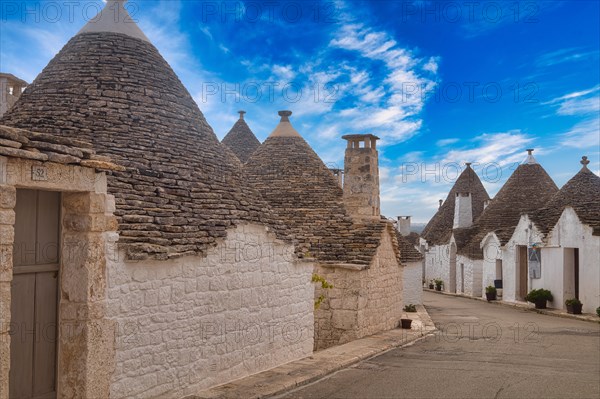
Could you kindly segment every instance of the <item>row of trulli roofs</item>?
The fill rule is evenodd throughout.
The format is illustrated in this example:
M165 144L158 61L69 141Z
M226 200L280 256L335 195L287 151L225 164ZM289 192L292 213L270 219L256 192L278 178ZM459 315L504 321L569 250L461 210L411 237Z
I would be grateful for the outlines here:
M345 199L338 180L290 123L288 111L279 112L283 119L262 147L241 117L221 144L196 104L171 68L136 24L100 14L71 39L20 97L19 101L0 120L2 138L10 140L9 128L35 132L59 144L71 138L88 143L102 156L113 161L125 170L108 175L108 189L116 198L116 215L119 221L119 242L127 246L129 257L135 259L151 258L165 259L203 253L226 235L226 230L243 222L257 222L267 225L281 238L291 238L298 242L297 251L325 262L369 264L374 255L386 222L379 213L379 192L376 156L372 160L374 173L364 173L371 191L357 195L354 208L351 199ZM52 145L43 145L32 139L19 146L1 150L7 155L32 156L28 149L35 147L43 153ZM350 142L374 141L371 150L375 152L375 136L347 137ZM404 250L410 258L418 255ZM244 174L240 171L244 161Z

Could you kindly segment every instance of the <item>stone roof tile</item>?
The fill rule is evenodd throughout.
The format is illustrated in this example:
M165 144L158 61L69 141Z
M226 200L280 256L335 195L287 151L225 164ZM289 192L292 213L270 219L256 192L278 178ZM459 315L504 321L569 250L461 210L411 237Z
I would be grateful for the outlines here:
M572 207L578 216L581 222L588 225L593 228L593 235L600 235L600 178L586 167L589 162L584 156L581 162L583 166L579 172L574 176L556 193L551 198L542 208L534 212L530 215L535 224L544 234L548 234L557 223L563 211L567 207Z
M228 147L237 157L242 163L245 163L260 145L260 143L246 122L244 118L245 111L239 111L240 117L231 129L223 139L222 143Z
M20 97L14 107L1 119L0 123L9 126L30 129L56 137L88 143L100 155L107 156L127 169L108 174L108 193L115 195L120 237L119 242L127 246L127 253L131 258L142 259L149 256L160 259L195 253L202 254L219 239L226 236L228 228L244 222L259 223L271 228L280 238L288 238L285 229L278 217L254 189L247 185L240 164L232 161L230 154L219 141L191 96L168 64L151 43L121 32L84 31L71 39ZM148 223L142 223L130 216L148 217Z
M457 253L476 259L482 259L483 255L480 245L482 239L490 232L494 232L503 246L510 239L519 221L521 214L529 213L541 208L559 189L540 164L529 162L529 157L527 163L520 164L477 220L470 230L471 237L466 244L461 246L457 245Z

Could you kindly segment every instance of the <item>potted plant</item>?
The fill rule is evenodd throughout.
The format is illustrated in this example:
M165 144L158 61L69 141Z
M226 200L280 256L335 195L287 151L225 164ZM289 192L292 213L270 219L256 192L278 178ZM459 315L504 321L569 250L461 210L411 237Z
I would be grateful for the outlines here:
M433 291L434 287L434 280L430 280L429 283L429 289L432 289Z
M411 327L412 319L407 319L401 318L400 323L401 328L404 329L411 329Z
M417 312L416 307L414 304L407 304L409 305L405 305L404 310L406 312Z
M435 287L436 291L441 291L443 283L443 280L439 279L435 279L434 281L435 283Z
M497 291L496 287L489 285L491 286L486 287L486 293L485 291L487 301L496 300L497 298Z
M553 296L549 290L541 289L535 289L530 291L525 298L526 301L530 302L535 304L535 309L546 309L546 305L547 301L553 301Z
M600 317L600 308L599 306L596 310L597 315Z
M568 299L564 302L567 308L567 313L572 314L581 314L582 312L582 303L579 299L575 298L570 298L572 299Z

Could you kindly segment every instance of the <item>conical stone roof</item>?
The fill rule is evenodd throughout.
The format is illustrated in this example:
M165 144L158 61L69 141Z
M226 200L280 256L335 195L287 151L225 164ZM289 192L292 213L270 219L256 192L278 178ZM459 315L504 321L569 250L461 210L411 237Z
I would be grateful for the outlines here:
M280 111L281 121L272 133L243 166L249 179L284 222L298 243L298 248L323 262L336 262L369 264L378 247L381 235L386 225L385 221L355 223L347 212L343 200L343 193L335 177L309 145L293 127L289 121L290 111Z
M544 169L532 158L531 153L526 162L521 164L517 168L474 224L471 230L472 232L469 242L463 246L458 246L458 253L469 256L474 259L482 259L483 255L480 246L481 241L489 232L494 232L503 246L510 239L519 221L521 214L530 213L539 209L558 191L558 187Z
M108 175L108 191L115 196L119 223L120 242L128 244L128 255L134 258L143 258L149 255L160 259L203 252L218 239L225 236L228 228L242 222L256 222L272 226L283 236L282 225L258 193L245 182L240 165L233 162L192 98L171 68L152 44L143 38L131 27L123 29L124 18L104 20L102 24L85 28L67 43L23 94L13 108L0 122L7 125L89 142L98 154L108 156L127 170ZM124 14L123 2L110 2L106 8L117 5Z
M260 145L260 143L244 119L245 111L239 111L240 117L231 129L223 139L222 143L228 147L237 157L242 163L245 163Z
M449 193L446 199L436 213L423 230L421 237L427 240L430 245L439 245L448 243L452 234L453 229L456 193L471 193L473 216L473 220L476 220L483 211L485 201L489 199L489 196L475 171L471 167L469 162L467 166L458 178Z
M581 222L592 227L594 235L600 235L600 178L586 167L590 163L584 156L581 162L583 166L579 172L574 176L555 194L551 198L542 208L532 214L531 217L535 224L544 234L548 234L558 221L563 211L567 207L572 207L578 216Z

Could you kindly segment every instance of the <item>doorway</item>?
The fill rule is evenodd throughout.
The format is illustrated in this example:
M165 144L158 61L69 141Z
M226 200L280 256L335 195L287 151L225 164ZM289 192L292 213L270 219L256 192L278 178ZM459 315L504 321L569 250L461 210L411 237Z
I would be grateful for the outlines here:
M15 237L13 251L13 279L11 289L11 321L10 326L11 346L9 384L9 398L27 398L44 399L56 397L56 360L59 256L60 218L61 199L60 193L34 190L17 190L17 198L15 210Z
M516 295L516 299L524 302L527 295L528 275L528 253L527 246L518 246L517 274Z
M564 299L579 298L579 248L564 248L563 275L563 291Z
M456 260L457 256L456 251L456 246L453 242L450 247L449 266L449 284L448 291L452 293L456 293L457 286L456 277L457 270L456 265Z

